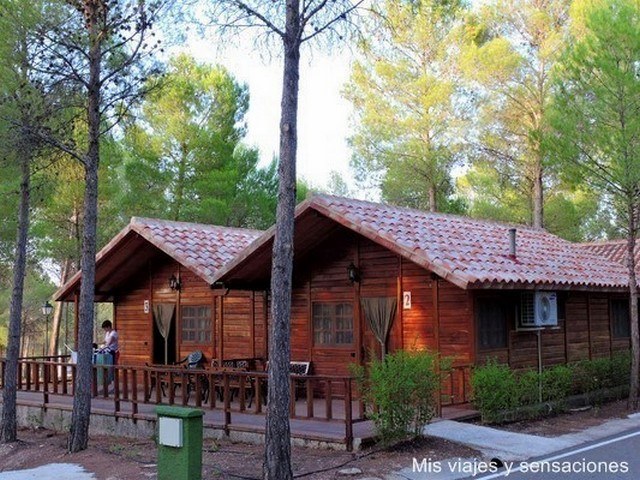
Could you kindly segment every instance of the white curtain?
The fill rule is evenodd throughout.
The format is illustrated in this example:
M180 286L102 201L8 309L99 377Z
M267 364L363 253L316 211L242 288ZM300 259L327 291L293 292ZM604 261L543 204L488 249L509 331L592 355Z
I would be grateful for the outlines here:
M164 365L168 364L168 339L175 311L175 304L155 304L153 310L155 323L165 343L164 348Z
M365 315L367 321L376 338L381 343L381 355L383 360L386 353L386 340L396 312L397 300L395 297L374 297L370 298L362 298L361 302Z

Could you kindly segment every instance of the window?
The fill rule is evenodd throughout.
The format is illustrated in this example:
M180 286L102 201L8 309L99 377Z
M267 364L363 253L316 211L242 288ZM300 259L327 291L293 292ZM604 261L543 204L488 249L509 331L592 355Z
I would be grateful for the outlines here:
M626 338L630 337L630 324L629 303L629 299L611 299L611 311L612 333L614 338Z
M348 346L353 344L353 305L350 303L313 303L313 325L314 345L319 346Z
M181 313L182 341L186 342L203 343L207 343L211 342L211 327L212 323L211 318L211 306L182 306Z
M499 299L493 298L478 298L476 302L476 314L478 329L478 347L485 350L492 349L507 348L507 329L506 308L504 302Z

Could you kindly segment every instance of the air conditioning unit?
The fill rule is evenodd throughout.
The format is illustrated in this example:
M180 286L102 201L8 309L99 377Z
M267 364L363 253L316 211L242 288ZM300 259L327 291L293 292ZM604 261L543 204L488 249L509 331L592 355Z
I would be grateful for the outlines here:
M537 328L551 326L557 326L558 321L557 308L557 295L555 292L538 291L534 292L524 292L521 297L520 324L520 328Z

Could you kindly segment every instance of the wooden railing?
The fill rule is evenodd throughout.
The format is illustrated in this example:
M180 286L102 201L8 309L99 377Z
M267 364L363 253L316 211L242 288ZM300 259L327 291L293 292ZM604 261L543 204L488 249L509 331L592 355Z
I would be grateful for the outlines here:
M143 404L162 404L192 406L204 409L222 412L222 428L228 434L234 423L246 423L248 419L242 415L264 415L268 376L266 372L250 372L231 369L211 370L158 366L93 365L92 394L94 398L113 402L113 415L118 416L130 416L135 423ZM291 375L289 412L290 418L343 424L344 439L347 449L351 450L353 445L353 424L366 419L363 404L354 392L353 378L344 376ZM73 396L77 365L66 362L30 359L19 359L18 366L18 391L42 393L42 403L45 408L52 403L52 396ZM5 359L0 359L0 387L4 386Z
M470 379L471 375L471 366L466 365L454 366L443 376L440 392L441 405L458 405L468 403L471 401Z

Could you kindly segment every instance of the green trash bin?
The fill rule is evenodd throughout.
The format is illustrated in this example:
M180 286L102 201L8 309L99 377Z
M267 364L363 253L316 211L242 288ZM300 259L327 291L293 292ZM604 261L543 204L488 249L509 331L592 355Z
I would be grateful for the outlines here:
M157 427L158 433L157 480L202 480L203 416L204 412L198 409L169 406L158 406L155 411L158 417Z

